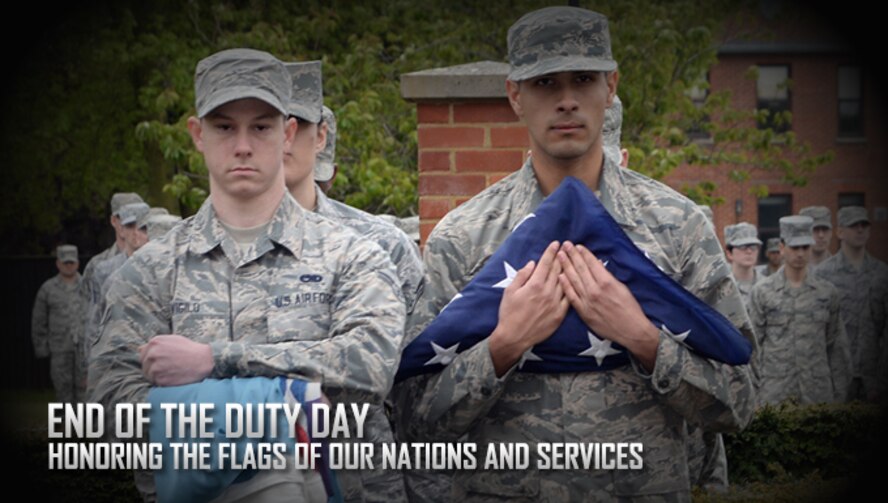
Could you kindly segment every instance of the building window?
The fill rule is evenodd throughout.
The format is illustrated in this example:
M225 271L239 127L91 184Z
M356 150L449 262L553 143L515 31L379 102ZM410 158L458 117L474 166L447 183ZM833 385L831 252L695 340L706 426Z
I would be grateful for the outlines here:
M857 66L839 66L838 71L838 136L846 138L859 138L864 136L863 123L862 88L861 68Z
M838 208L849 206L858 206L865 207L865 194L858 192L854 192L852 193L839 193L838 198Z
M791 129L790 121L783 114L791 110L789 86L789 65L763 65L758 67L757 87L757 109L762 110L768 110L768 115L766 119L759 121L758 125L760 129L770 128L777 132L785 132Z
M780 236L779 221L781 217L792 215L792 194L772 194L767 197L758 199L758 223L759 239L766 244L768 239ZM763 263L766 246L761 246L759 261Z

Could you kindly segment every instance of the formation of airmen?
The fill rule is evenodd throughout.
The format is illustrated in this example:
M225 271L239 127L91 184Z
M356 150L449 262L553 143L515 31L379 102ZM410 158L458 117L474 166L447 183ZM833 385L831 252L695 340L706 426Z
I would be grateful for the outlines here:
M224 49L198 62L195 73L195 115L188 119L189 132L209 171L210 195L196 215L183 220L145 204L137 194L118 193L110 201L116 243L90 261L80 279L76 247L58 247L58 275L42 287L34 311L34 345L38 356L52 355L54 381L60 401L82 400L86 367L88 399L106 405L144 401L151 387L196 383L206 378L290 376L320 382L331 402L371 404L364 443L473 441L481 448L496 442L639 442L645 445L642 470L382 471L377 448L372 468L338 472L343 501L579 501L625 499L689 499L691 485L726 486L727 470L720 433L743 429L759 405L792 398L807 403L879 396L879 339L885 331L885 265L865 253L870 224L864 208L843 208L837 217L841 250L812 269L812 250L828 253L829 235L818 237L817 228L832 226L821 214L782 218L780 243L768 242L768 253L783 258L783 266L754 267L761 242L752 225L743 223L726 229L727 261L707 212L668 187L625 168L629 156L619 146L618 74L605 16L574 7L550 7L526 14L510 28L507 41L511 71L505 84L511 107L527 126L532 150L523 167L449 213L432 232L421 258L415 241L395 224L327 197L335 176L335 117L323 104L321 62L282 62L268 53L249 49ZM454 355L442 371L393 382L401 352L467 284L510 233L568 175L590 187L632 242L668 275L729 320L754 348L751 364L733 366L698 355L666 328L652 325L631 292L582 244L552 242L540 259L518 269L503 293L497 327L485 341ZM572 307L600 338L629 352L631 365L594 372L543 374L519 371L533 346L550 337ZM223 489L214 501L328 501L301 471L290 465L283 471L265 471ZM155 499L152 473L136 472L136 485L146 502Z
M888 282L888 266L865 251L870 235L870 220L866 209L859 206L841 207L837 214L837 235L841 244L836 254L830 253L833 231L831 210L822 206L812 206L801 209L798 215L780 218L780 237L768 240L766 252L769 261L750 273L748 255L758 256L761 244L754 226L745 222L725 227L727 255L731 261L735 279L744 297L749 315L754 325L760 351L757 360L759 377L758 392L760 404L775 404L790 398L805 404L843 402L853 400L877 401L884 395L884 383L879 371L880 357L884 363L886 347L880 342L886 331L886 286Z

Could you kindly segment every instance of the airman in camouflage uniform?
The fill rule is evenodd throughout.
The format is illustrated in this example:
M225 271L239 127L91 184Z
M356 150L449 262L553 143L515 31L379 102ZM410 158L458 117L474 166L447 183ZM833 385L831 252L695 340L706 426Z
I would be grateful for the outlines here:
M88 357L90 348L99 332L98 323L101 317L102 313L98 311L103 293L101 288L108 276L108 275L98 271L100 264L115 258L119 266L125 258L125 235L126 231L120 223L120 210L128 204L143 203L142 197L135 193L114 193L110 201L111 211L110 222L115 232L115 242L107 249L92 257L85 267L81 282L80 289L86 311L83 316L84 326L80 333L84 340L77 343L77 353L82 359L83 368L88 368ZM105 274L101 278L96 275Z
M758 283L753 290L750 307L750 315L759 339L760 357L757 364L760 377L759 395L761 404L775 404L791 397L805 404L845 401L850 378L850 356L847 337L841 321L838 292L833 286L807 272L810 249L814 242L812 235L813 220L805 215L780 218L781 250L786 260L781 270Z
M768 277L776 272L782 266L782 257L780 253L780 238L778 237L767 239L765 254L768 262L755 267L756 275L760 278Z
M750 366L729 366L697 356L647 320L631 293L583 248L567 243L552 243L538 263L531 262L517 273L501 301L498 326L488 339L458 354L441 373L412 377L397 385L399 429L409 438L430 441L456 440L464 435L483 452L491 442L528 442L533 453L538 442L640 442L645 445L642 470L462 471L454 475L454 501L592 501L622 498L689 500L686 424L694 423L713 431L733 431L745 425L752 417L755 400ZM616 91L617 79L605 17L580 8L557 7L531 12L509 30L509 52L512 70L506 86L511 104L530 132L532 156L522 168L448 214L434 230L425 247L426 287L408 324L408 337L415 337L472 278L520 221L556 188L568 169L598 191L603 205L637 246L674 279L728 317L753 341L750 325L718 241L697 205L665 186L620 166L602 153L601 130L605 110ZM521 355L534 344L553 334L571 305L594 332L629 348L633 365L602 372L543 374L516 372Z
M293 147L285 156L285 167L288 190L304 208L312 209L315 213L346 226L379 245L388 253L397 270L409 314L422 287L423 276L421 260L418 247L402 230L379 217L327 197L314 182L329 182L335 175L335 161L336 123L335 116L329 108L322 105L322 82L320 62L287 63L293 78L293 95L291 99L290 112L301 124ZM309 137L302 141L303 134Z
M124 205L139 202L143 202L140 196L134 193L114 193L111 199L111 213L110 222L115 231L115 242L107 249L92 257L84 269L82 285L82 295L87 302L92 302L99 294L91 289L97 283L92 278L95 268L102 262L124 252L124 237L123 230L119 222L119 214L120 210ZM101 286L100 282L97 286Z
M334 114L323 103L321 63L316 61L301 63L285 63L294 82L288 111L300 124L290 150L285 152L284 167L287 189L300 205L336 225L342 225L386 250L396 268L407 311L411 312L423 279L418 249L403 232L373 215L328 198L315 182L315 175L327 176L334 157L336 126ZM391 501L406 500L402 477L397 471L387 470L374 483L374 487L364 487L365 497ZM395 442L383 405L374 405L368 413L368 420L381 435L376 440L380 442ZM374 454L373 462L378 467L382 462L382 454L378 449Z
M112 276L102 334L94 349L90 377L93 399L109 408L116 402L143 402L150 387L197 382L206 377L292 376L322 382L325 394L334 402L365 402L380 405L390 389L402 343L405 309L393 264L379 246L332 222L300 208L284 187L283 152L289 148L296 128L295 120L287 119L291 82L284 65L267 53L240 48L219 52L199 62L196 73L196 117L189 118L189 130L198 149L204 154L210 176L210 196L196 215L181 222L161 238L148 244ZM346 500L385 498L367 489L390 478L378 469L338 474ZM286 485L286 475L266 470L245 483ZM382 430L367 428L363 442L375 442L391 433L383 420Z
M37 294L32 313L32 339L36 358L50 357L50 371L58 402L82 402L86 382L81 358L77 358L76 344L83 326L84 303L80 293L82 279L78 271L79 262L77 248L72 245L61 245L56 249L58 274L42 284Z
M748 306L751 292L755 284L761 279L754 268L762 242L757 238L757 230L755 226L746 222L725 226L725 239L728 257L731 262L732 272L745 305Z
M827 207L821 206L810 206L800 209L799 215L811 217L814 221L813 235L814 241L812 248L812 257L809 267L814 268L832 256L830 249L832 238L832 233L831 212Z
M124 242L123 252L114 255L108 259L97 264L92 275L88 280L91 284L88 289L91 293L86 312L87 318L84 333L84 343L81 348L84 367L88 367L89 361L89 353L98 337L101 330L101 321L105 306L105 296L107 292L108 280L114 271L120 268L134 252L141 242L136 229L137 220L149 212L149 206L143 202L136 202L123 205L117 213Z
M838 233L841 244L839 251L814 269L815 275L833 284L839 291L842 316L850 344L853 375L850 394L851 399L876 400L875 394L880 340L886 324L885 298L888 281L888 266L883 262L871 256L866 250L870 232L870 223L866 209L858 206L843 207L837 213Z

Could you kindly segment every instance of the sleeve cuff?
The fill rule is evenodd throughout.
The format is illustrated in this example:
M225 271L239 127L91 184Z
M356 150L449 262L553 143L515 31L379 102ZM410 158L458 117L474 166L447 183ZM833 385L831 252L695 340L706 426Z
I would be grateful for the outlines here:
M210 377L217 378L224 378L236 375L238 371L237 365L243 354L242 344L225 341L216 341L208 344L211 347L214 365Z
M672 338L661 329L659 337L659 342L653 372L647 373L637 360L630 353L630 360L635 371L642 378L649 381L654 390L661 394L669 394L678 388L682 380L681 375L682 363L685 357L686 348Z

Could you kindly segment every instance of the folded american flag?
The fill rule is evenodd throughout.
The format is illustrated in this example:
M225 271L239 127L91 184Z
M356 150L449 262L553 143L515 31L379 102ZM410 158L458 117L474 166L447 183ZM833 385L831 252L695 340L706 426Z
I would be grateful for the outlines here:
M198 383L171 387L152 387L147 398L151 405L149 441L163 444L163 468L154 472L158 501L178 503L211 501L232 484L244 482L258 473L255 469L219 468L216 445L220 443L234 443L238 459L243 459L249 444L284 442L288 444L288 456L293 456L295 442L314 443L319 440L310 438L311 409L318 404L327 403L319 383L307 382L298 379L253 377L249 378L208 379ZM225 409L227 403L248 404L283 403L288 405L303 404L294 432L280 430L277 438L266 433L262 438L249 438L245 435L235 438L225 437ZM174 429L172 439L165 436L165 414L161 407L161 403L178 403L183 404L212 403L214 407L211 417L215 436L210 439L193 437L190 432L178 432L178 416L173 418ZM191 443L206 442L211 444L210 470L186 469L174 469L171 442ZM326 444L321 447L322 458L315 468L321 476L330 503L342 502L342 497L334 473L329 467ZM278 424L287 425L284 413L279 411ZM253 421L259 422L255 411Z
M442 310L429 326L404 349L396 380L424 373L440 371L460 353L489 336L497 325L499 306L504 290L511 282L518 270L531 260L538 261L549 243L568 241L585 246L593 252L611 273L628 287L651 322L700 355L733 365L749 363L751 344L730 321L686 290L662 271L634 244L591 191L579 180L569 176L535 211L524 218L476 275ZM540 373L559 373L609 370L629 364L628 352L624 348L591 332L572 307L561 325L552 336L525 353L519 363L519 370Z

